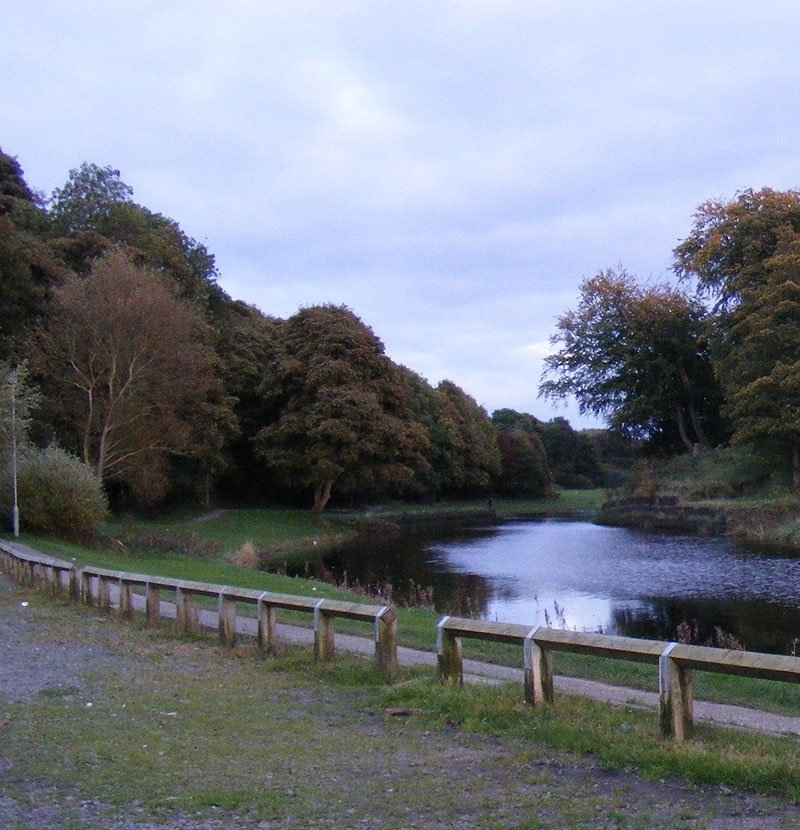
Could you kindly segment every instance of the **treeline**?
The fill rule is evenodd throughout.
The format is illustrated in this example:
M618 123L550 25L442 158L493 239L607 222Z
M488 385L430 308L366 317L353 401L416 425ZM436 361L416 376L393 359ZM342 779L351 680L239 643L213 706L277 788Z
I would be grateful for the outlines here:
M424 500L504 494L536 496L550 493L554 484L589 487L603 482L605 472L598 458L603 437L578 433L562 418L544 424L532 416L503 409L492 417L450 380L433 386L411 370L390 361L379 338L349 308L327 305L304 308L288 319L277 319L230 297L220 288L214 256L174 221L138 204L117 170L84 163L48 200L30 188L16 159L0 152L0 354L4 376L14 380L17 405L26 408L26 440L41 447L57 444L90 466L118 505L153 505L184 498L310 503L320 512L333 496L339 505L389 497ZM6 414L10 384L3 385Z
M674 268L679 284L643 285L625 270L604 270L582 284L580 304L560 318L554 341L559 350L547 359L542 393L552 397L575 395L583 411L603 415L617 431L644 442L650 449L669 453L684 448L695 454L728 442L751 447L762 456L765 469L790 477L795 489L800 488L800 191L745 190L729 201L712 200L699 207L688 237L674 249Z

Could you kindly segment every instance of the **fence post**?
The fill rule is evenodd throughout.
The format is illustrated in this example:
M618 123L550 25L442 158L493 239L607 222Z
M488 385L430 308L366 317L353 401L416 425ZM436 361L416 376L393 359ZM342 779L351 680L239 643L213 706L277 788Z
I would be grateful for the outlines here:
M97 578L97 598L98 608L102 611L108 612L111 608L110 595L110 583L107 577L100 575Z
M91 576L87 571L81 569L80 580L80 593L81 601L86 605L91 607L94 603L94 599L92 591Z
M553 703L554 695L552 660L552 654L550 650L540 646L534 638L538 628L531 630L525 638L523 645L524 675L524 699L527 704L536 706Z
M376 662L381 672L388 675L393 674L397 668L397 616L393 609L385 605L377 614L375 620L375 626Z
M198 610L196 605L192 600L191 594L179 583L176 589L176 629L179 634L195 634L199 633L200 627Z
M148 628L158 628L160 625L160 588L149 581L146 582L146 624Z
M119 614L121 619L128 621L133 620L132 584L120 576L118 589L119 591Z
M450 618L446 616L440 620L437 629L437 656L439 672L442 682L456 684L463 687L463 668L461 639L455 636L449 631L445 627Z
M314 607L314 654L316 662L323 661L331 659L334 653L334 632L333 619L331 615L325 613L322 607L325 600L321 599Z
M659 687L661 732L664 737L671 737L677 742L681 742L691 737L693 721L693 697L691 685L692 673L683 669L671 654L678 644L673 642L668 645L659 659Z
M277 642L277 621L276 608L268 603L269 591L265 591L258 597L257 606L258 646L260 650L270 653L275 653Z
M218 618L219 637L222 644L230 648L234 647L236 643L236 607L235 600L224 595L229 586L225 586L219 593Z

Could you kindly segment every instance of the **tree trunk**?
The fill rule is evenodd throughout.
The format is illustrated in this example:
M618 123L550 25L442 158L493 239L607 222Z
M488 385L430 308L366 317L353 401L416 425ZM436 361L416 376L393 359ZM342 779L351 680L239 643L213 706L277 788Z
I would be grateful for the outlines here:
M679 435L686 448L694 455L696 455L696 445L691 442L687 433L685 419L682 406L676 403L675 410L676 424L678 429Z
M703 429L694 404L690 380L687 373L682 366L680 372L683 386L687 396L687 407L694 432L700 447L704 450L710 449L710 444Z
M330 498L334 480L327 480L326 481L318 483L314 495L314 502L312 510L313 513L318 514L322 513Z

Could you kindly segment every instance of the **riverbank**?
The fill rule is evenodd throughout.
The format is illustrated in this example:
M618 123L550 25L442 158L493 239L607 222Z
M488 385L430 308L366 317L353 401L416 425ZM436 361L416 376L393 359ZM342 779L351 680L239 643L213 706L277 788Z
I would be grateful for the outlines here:
M609 525L710 536L723 536L747 543L771 546L800 554L800 496L756 455L746 448L721 448L696 457L682 456L666 460L642 463L632 474L626 488L609 492L597 512L596 521Z

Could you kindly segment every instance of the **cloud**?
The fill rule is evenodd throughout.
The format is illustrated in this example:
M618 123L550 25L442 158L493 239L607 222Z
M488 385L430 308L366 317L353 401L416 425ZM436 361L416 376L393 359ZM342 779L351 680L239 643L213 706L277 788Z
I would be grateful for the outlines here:
M648 280L669 277L672 249L688 230L697 204L750 186L795 187L800 110L790 104L800 83L800 60L796 46L800 6L776 0L755 6L714 0L653 4L622 0L591 4L578 0L446 0L442 3L258 2L254 0L103 3L35 0L6 9L0 112L4 151L18 155L31 185L50 192L83 160L118 167L142 204L174 218L216 254L224 288L282 317L312 302L346 303L384 338L391 355L435 381L447 376L488 406L545 407L535 396L542 356L530 344L546 344L559 314L576 304L580 280L619 262Z

